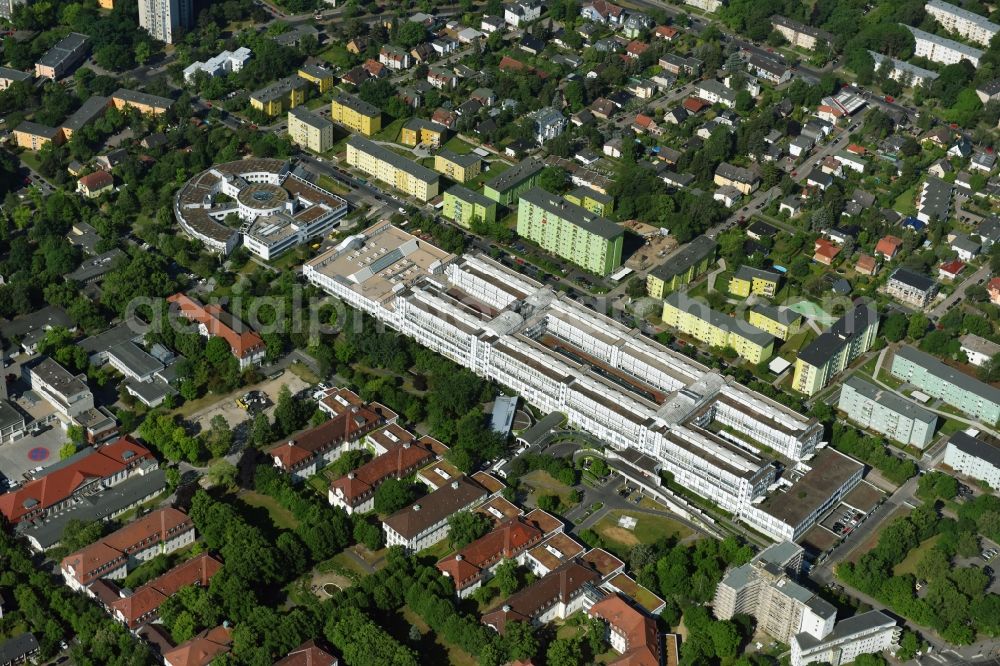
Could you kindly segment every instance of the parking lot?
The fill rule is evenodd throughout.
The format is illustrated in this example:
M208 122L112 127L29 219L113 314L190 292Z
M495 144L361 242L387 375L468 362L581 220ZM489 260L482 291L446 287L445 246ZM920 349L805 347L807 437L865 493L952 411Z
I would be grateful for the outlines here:
M188 420L199 425L202 430L208 430L213 416L222 415L233 430L237 430L240 424L250 421L253 417L250 411L239 406L236 402L249 390L261 391L268 397L270 404L264 411L271 419L282 385L287 385L293 395L310 386L306 382L291 372L285 372L280 377L232 394L210 406L192 415Z
M46 467L59 461L59 449L67 440L66 434L58 424L48 427L37 435L24 437L15 441L0 445L0 473L11 483L24 480L24 473L37 467Z

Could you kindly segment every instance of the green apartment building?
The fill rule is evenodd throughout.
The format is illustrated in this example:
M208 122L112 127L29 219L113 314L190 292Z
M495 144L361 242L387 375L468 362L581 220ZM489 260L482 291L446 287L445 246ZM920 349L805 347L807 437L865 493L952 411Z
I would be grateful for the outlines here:
M793 389L808 396L814 395L824 388L834 376L846 369L850 362L871 348L876 338L879 321L878 313L874 306L866 303L859 303L826 331L816 338L799 352L796 361L793 380Z
M460 185L455 185L444 192L442 215L446 218L466 228L470 228L474 220L478 220L490 223L496 222L497 202L465 187Z
M537 185L538 177L544 167L543 163L532 158L528 158L484 183L483 195L509 208L521 193Z
M1000 422L1000 390L962 373L932 356L909 346L903 346L895 352L890 371L893 376L916 387L921 391L944 402L970 416L992 426Z
M614 223L546 191L536 187L522 193L519 201L517 221L517 233L522 237L539 244L542 248L587 270L600 275L608 275L620 266L624 235L623 229Z
M573 203L582 207L595 214L606 217L612 213L614 200L612 196L602 193L585 186L581 186L564 195L565 199Z
M662 298L667 294L689 283L708 270L709 266L715 261L717 246L716 242L702 234L670 255L664 263L651 271L647 276L647 294L653 298Z

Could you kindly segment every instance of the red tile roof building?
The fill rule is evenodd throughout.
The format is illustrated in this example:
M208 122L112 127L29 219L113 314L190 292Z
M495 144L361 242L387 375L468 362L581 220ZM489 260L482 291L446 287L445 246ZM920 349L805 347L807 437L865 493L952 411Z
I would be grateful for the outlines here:
M875 250L875 255L880 255L887 260L891 260L901 248L902 244L902 239L891 235L887 235L878 241Z
M78 181L77 191L89 197L95 196L101 192L113 186L113 178L109 173L99 170L81 177Z
M878 266L877 260L872 256L862 253L856 263L855 270L859 273L864 275L871 276L877 272Z
M637 59L649 48L649 45L643 42L636 40L632 40L626 47L626 53L630 58Z
M510 597L497 607L482 616L482 622L502 635L508 623L516 621L545 623L557 619L563 619L584 608L585 595L596 597L601 594L592 587L600 583L600 575L594 570L575 561L569 561Z
M596 603L588 612L591 617L599 618L607 624L611 647L622 655L619 659L608 663L621 666L660 666L661 662L660 638L655 620L634 608L621 595L613 594Z
M315 427L297 434L292 438L271 448L269 454L272 458L276 467L288 473L296 480L306 478L317 472L319 468L331 462L346 450L359 447L364 437L385 424L384 418L372 408L365 406L353 406L341 414Z
M967 264L958 259L941 264L939 267L939 278L950 280L954 280L963 271Z
M168 302L177 307L180 315L199 324L201 335L222 337L229 345L233 354L240 363L240 368L244 369L250 365L263 363L265 346L261 337L235 317L223 310L219 305L211 304L206 306L181 293L166 298Z
M340 507L349 513L369 511L373 509L375 491L385 481L391 478L398 479L406 477L436 458L430 449L416 442L405 442L378 456L348 474L333 481L328 492L328 500L331 505Z
M691 96L682 101L682 107L691 113L699 113L704 109L711 106L711 105L708 101L696 96Z
M546 534L520 516L503 522L492 531L471 543L456 553L439 561L436 566L443 574L451 579L459 597L464 598L480 587L490 576L494 568L505 559L516 559L544 538Z
M232 632L227 626L220 626L202 632L190 640L163 654L164 666L207 666L217 657L230 652L232 641Z
M672 41L676 37L679 32L677 29L670 26L657 26L654 31L654 37L668 41Z
M187 515L173 507L155 511L131 523L93 544L63 558L61 565L62 574L67 584L75 590L83 590L96 580L103 578L120 579L125 577L131 568L162 553L169 553L194 541L195 531L193 523Z
M824 238L820 238L815 241L813 260L828 266L832 264L837 255L841 252L841 247Z
M222 563L205 552L177 566L137 589L129 596L118 599L109 605L115 618L132 630L157 618L160 605L184 587L191 585L206 587L214 576L222 567Z
M488 492L470 477L461 477L430 493L416 502L385 518L382 522L387 546L400 545L412 552L418 551L433 545L446 537L449 529L448 518L462 510L472 509L487 498Z
M324 649L319 647L314 640L310 640L291 651L288 655L279 661L275 662L274 666L337 666L339 662L337 658Z
M987 288L991 302L994 304L1000 305L1000 277L994 277L989 282Z
M50 512L61 510L78 495L93 492L116 485L137 471L157 468L157 462L151 452L130 437L126 436L108 444L96 448L74 460L17 489L0 496L0 512L12 524L44 517Z

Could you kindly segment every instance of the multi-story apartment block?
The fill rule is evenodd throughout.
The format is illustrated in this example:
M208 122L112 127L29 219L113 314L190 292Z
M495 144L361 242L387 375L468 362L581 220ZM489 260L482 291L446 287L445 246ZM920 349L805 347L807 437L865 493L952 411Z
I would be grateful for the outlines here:
M737 91L729 88L719 81L714 79L708 79L698 83L697 95L711 104L721 104L727 107L734 107L735 103Z
M528 158L494 177L484 183L483 194L487 197L505 206L510 206L521 193L537 185L539 174L544 168L544 164L540 161L532 158Z
M806 666L807 664L820 662L835 666L841 666L854 662L860 654L875 654L891 649L898 644L902 629L897 624L895 619L878 610L874 610L839 621L831 633L819 640L807 632L796 636L791 640L791 666Z
M435 490L416 502L387 517L382 522L386 537L386 546L401 546L409 552L416 552L433 545L447 537L450 528L448 519L459 511L471 509L486 499L488 493L480 484L468 477L463 476Z
M893 392L883 389L855 375L847 379L842 386L837 408L846 413L850 420L866 428L883 434L898 442L923 449L932 441L937 421L937 416Z
M309 84L303 79L297 76L289 76L250 94L251 107L271 117L277 116L286 111L294 108L305 102L305 92Z
M876 69L881 71L885 68L890 78L911 87L919 87L929 84L939 76L937 72L913 65L905 61L889 57L874 51L868 51L874 61Z
M735 296L746 298L752 294L771 298L777 293L781 280L781 274L775 271L764 270L742 265L730 280L728 287L729 293Z
M331 103L331 120L362 134L366 136L371 136L381 130L381 112L377 107L351 95L342 92Z
M774 337L741 319L726 315L712 309L706 304L690 298L682 292L672 292L665 297L662 317L663 323L715 348L733 348L739 356L755 364L767 360L773 353Z
M139 0L139 25L144 29L155 39L170 45L180 37L181 31L192 26L194 19L193 0Z
M442 144L448 132L447 127L438 123L418 118L412 118L403 125L400 135L400 143L411 147L423 144L436 148Z
M724 162L716 168L713 180L715 184L721 187L726 186L731 186L737 189L742 195L748 195L754 191L759 187L760 179L753 171Z
M794 636L805 633L818 639L830 634L834 628L837 612L834 606L797 583L784 566L774 561L772 555L781 558L787 551L803 549L788 541L769 547L756 556L751 562L729 571L718 586L713 604L714 613L718 619L730 619L737 614L749 614L757 620L757 628L783 643L789 643Z
M473 153L459 154L447 149L442 149L434 156L434 169L455 181L461 183L474 179L479 175L481 169L482 161L480 157Z
M302 147L317 153L325 152L331 149L333 144L333 123L329 120L300 106L290 110L287 117L288 133L293 142Z
M748 318L749 323L781 340L787 340L798 332L802 318L800 314L790 309L780 309L756 303L750 311Z
M564 198L574 204L582 207L594 214L605 217L611 214L613 210L614 200L612 196L599 192L589 187L581 186L564 195Z
M632 450L650 456L679 483L749 523L751 517L770 526L751 506L778 478L779 468L772 464L771 452L797 462L813 453L822 438L823 426L659 344L478 253L457 258L385 222L349 238L303 266L306 279L350 305L476 373L505 386L542 412L562 411L570 425L604 440L613 451ZM837 494L840 485L819 484L802 490L819 504ZM770 517L779 527L765 526L772 532L803 529L799 523L785 525L779 515ZM813 465L799 462L796 473ZM825 456L817 456L817 464L828 464Z
M351 135L346 144L347 164L364 172L380 181L388 184L398 190L423 202L427 202L438 195L440 177L437 173L401 156L394 152L358 135Z
M964 59L977 66L985 52L953 40L943 38L911 26L903 25L913 34L915 41L914 56L926 58L930 61L946 65L955 64Z
M715 261L718 243L702 234L677 250L660 265L648 273L646 281L647 293L651 298L662 298L668 293L688 284L707 271L710 265Z
M183 75L186 82L191 83L200 72L210 77L215 77L240 72L252 56L252 51L246 47L240 47L233 51L225 50L205 61L196 61L187 66L183 71Z
M333 71L325 67L315 64L305 64L300 66L297 72L298 76L316 87L318 92L322 94L332 90L335 82L335 77Z
M780 33L788 42L794 46L810 50L815 50L825 48L832 48L834 38L831 33L806 25L779 15L775 15L770 18L773 29Z
M379 57L379 62L392 70L401 70L409 68L413 63L411 55L404 49L391 45L383 45L380 50Z
M23 485L0 496L0 512L8 522L15 525L25 522L48 519L52 513L61 513L79 503L82 496L94 496L108 489L119 485L134 475L142 475L157 469L157 462L151 452L130 437L124 437L116 441L96 448L85 448L71 458L56 465Z
M51 143L58 145L64 143L64 135L60 128L56 128L25 120L18 124L14 129L13 133L15 141L18 147L28 150L37 151L47 144Z
M86 57L90 46L89 37L80 33L73 32L63 38L48 50L35 64L35 76L40 78L45 77L57 80L68 74Z
M96 542L63 558L61 565L61 572L67 585L77 591L87 591L90 585L99 579L108 578L115 580L124 578L130 570L160 554L168 554L195 541L195 530L193 522L185 513L173 508L155 510Z
M1000 421L1000 390L963 373L935 358L910 346L902 346L895 352L891 367L891 374L895 377L911 384L923 392L932 396L991 426Z
M131 90L120 88L111 95L111 100L117 110L131 108L137 109L143 114L156 116L166 113L174 103L172 99Z
M928 0L923 8L938 23L948 31L959 35L965 39L988 47L992 39L1000 30L1000 25L992 22L986 17L968 10L962 7L939 0Z
M933 300L938 290L938 284L932 279L903 267L898 267L890 276L885 288L887 294L900 301L918 308L924 308Z
M31 80L32 74L27 72L2 66L0 66L0 91L5 90L16 82L26 82ZM1 7L3 2L0 2Z
M517 234L538 244L544 249L598 275L608 275L620 266L624 235L622 227L581 207L539 188L533 188L521 194L518 207Z
M460 185L455 185L445 191L442 212L444 217L466 228L471 228L474 221L491 223L496 222L497 202L481 194Z
M943 462L957 472L987 483L993 489L1000 488L1000 440L988 435L970 429L966 431L959 431L953 434L949 440L945 451Z
M851 362L870 348L876 337L879 321L877 310L870 304L862 303L856 305L831 327L799 352L796 361L793 383L793 389L809 396L814 395L827 385L832 377L843 371Z
M540 145L559 136L565 129L567 125L567 119L560 111L552 107L545 107L529 115L534 124L536 141Z

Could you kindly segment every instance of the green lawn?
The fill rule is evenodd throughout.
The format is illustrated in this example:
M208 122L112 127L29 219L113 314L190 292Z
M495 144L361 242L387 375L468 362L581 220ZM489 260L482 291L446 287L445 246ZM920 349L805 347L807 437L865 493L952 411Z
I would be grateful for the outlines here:
M275 527L282 529L292 530L297 528L299 523L295 518L290 511L279 505L276 500L266 495L251 491L249 491L240 496L240 501L250 506L265 509Z
M476 147L455 136L454 136L445 143L443 147L457 154L466 154L471 152Z
M383 128L371 138L372 140L396 142L398 139L402 127L405 123L407 119L397 119Z
M346 194L350 191L334 179L328 176L321 174L316 183L321 187L335 194L339 194L341 195Z
M916 568L925 553L933 547L942 535L938 534L926 540L908 553L905 559L894 568L894 575L901 576L905 574L912 574L916 575Z
M295 361L287 367L291 372L307 383L314 385L320 382L320 378L308 367L299 361Z
M319 57L336 66L344 68L349 68L351 64L351 54L347 51L345 47L340 44L334 43L327 49L319 54Z
M573 488L558 481L547 472L540 470L535 470L527 474L522 477L522 482L530 486L533 490L532 494L536 502L539 495L558 495L564 504L569 504L568 497Z
M690 528L676 521L664 516L657 516L640 512L630 512L626 510L616 510L611 512L596 524L593 529L598 533L616 555L627 557L630 550L638 544L650 544L662 538L672 536L682 539L694 533ZM637 523L633 529L629 530L619 526L618 521L623 516L630 516L636 519Z
M900 194L894 202L893 209L905 216L912 216L916 215L915 200L919 184L915 184Z
M727 270L718 274L715 278L713 285L714 290L724 294L728 294L729 283L735 272Z
M488 171L484 170L475 178L464 184L465 187L474 191L478 191L480 185L502 173L512 166L506 162L498 159L487 163L490 167Z

